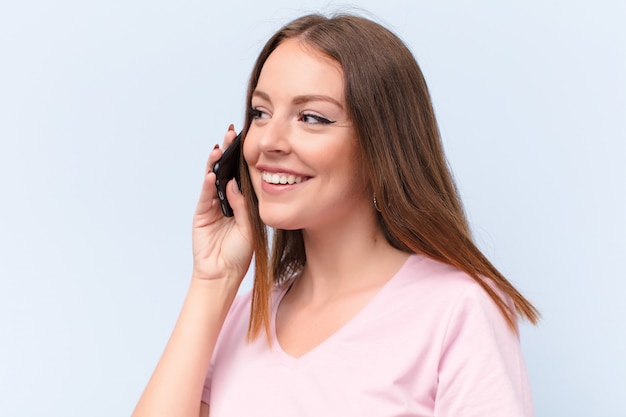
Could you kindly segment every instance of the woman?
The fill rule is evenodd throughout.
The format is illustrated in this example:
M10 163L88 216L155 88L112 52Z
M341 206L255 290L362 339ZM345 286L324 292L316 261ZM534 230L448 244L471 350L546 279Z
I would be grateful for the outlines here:
M226 191L235 217L223 217L216 195L215 176L210 169L223 152L218 147L211 152L193 226L194 269L188 295L168 345L136 409L134 416L207 416L251 416L532 416L529 389L517 334L517 316L536 322L538 313L483 256L472 241L459 197L447 166L426 84L412 54L394 34L367 19L346 15L329 18L311 14L291 22L273 36L262 51L251 76L247 98L249 109L244 131L241 189L231 180ZM255 281L252 293L234 298L254 252ZM271 257L268 248L266 225L274 229ZM227 146L236 136L231 126L224 139Z

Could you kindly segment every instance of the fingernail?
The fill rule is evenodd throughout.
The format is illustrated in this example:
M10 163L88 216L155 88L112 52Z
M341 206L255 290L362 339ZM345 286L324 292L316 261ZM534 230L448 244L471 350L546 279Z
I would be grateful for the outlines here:
M213 149L214 149L214 150L219 148L219 144L216 144Z
M240 190L236 179L233 179L233 189L235 193L240 194L241 192Z
M235 129L234 130L234 125L232 124L230 124L228 128L229 131L234 131Z

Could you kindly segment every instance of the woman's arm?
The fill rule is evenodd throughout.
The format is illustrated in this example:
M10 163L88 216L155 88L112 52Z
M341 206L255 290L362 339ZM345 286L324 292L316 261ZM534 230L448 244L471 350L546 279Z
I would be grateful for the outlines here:
M206 375L219 332L251 260L252 254L250 231L244 200L234 180L228 184L227 196L235 214L232 218L224 217L217 199L215 185L215 176L210 169L222 153L217 147L210 154L205 178L193 222L193 243L194 265L191 283L180 314L171 336L152 376L133 413L133 417L153 417L158 416L197 417L201 411L208 415L208 406L201 406L201 395ZM231 128L226 136L225 144L231 143L235 135Z
M207 280L193 279L177 323L161 358L134 412L133 417L148 416L198 416L202 389L213 350L222 324L238 288L227 280Z

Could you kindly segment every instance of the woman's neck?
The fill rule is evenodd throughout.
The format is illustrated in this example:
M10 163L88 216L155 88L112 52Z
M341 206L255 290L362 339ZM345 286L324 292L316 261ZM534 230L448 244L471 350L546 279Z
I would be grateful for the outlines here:
M395 273L409 255L389 245L373 213L355 213L355 215L339 226L331 229L311 231L303 229L303 235L306 254L306 264L297 284L300 293L312 303L323 303L335 297L384 285Z

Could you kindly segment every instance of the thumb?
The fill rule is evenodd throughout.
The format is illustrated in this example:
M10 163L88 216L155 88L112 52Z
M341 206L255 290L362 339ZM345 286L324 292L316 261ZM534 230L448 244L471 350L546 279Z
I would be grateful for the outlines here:
M226 188L226 192L228 201L234 213L236 218L243 215L247 219L245 198L241 192L237 182L234 178L230 180Z
M236 180L232 178L227 187L227 197L233 211L235 223L241 234L248 242L252 242L252 228L250 222L245 196L240 191Z

